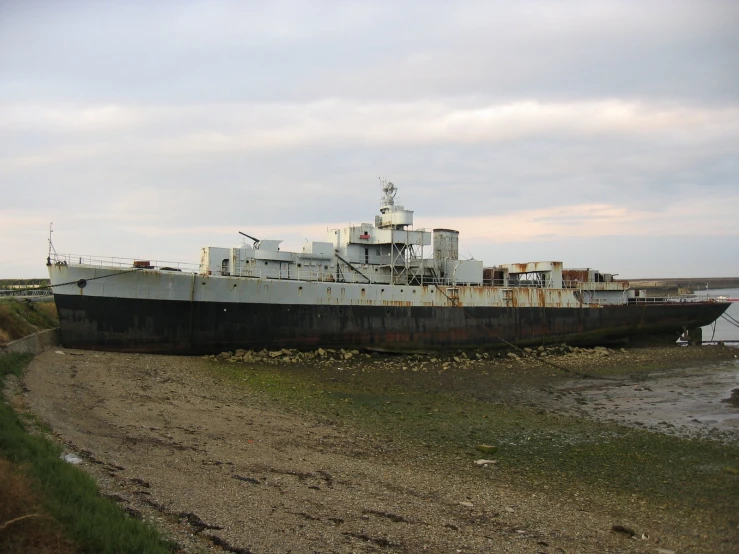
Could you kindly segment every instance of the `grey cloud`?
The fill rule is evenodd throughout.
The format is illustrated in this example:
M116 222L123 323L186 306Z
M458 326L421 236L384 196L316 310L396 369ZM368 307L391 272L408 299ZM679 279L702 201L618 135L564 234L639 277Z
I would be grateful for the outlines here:
M736 259L724 255L737 243L726 210L694 213L692 236L680 236L680 209L690 198L714 198L723 207L737 206L739 185L739 72L737 68L739 4L735 2L356 2L19 2L0 2L0 223L20 213L18 235L0 240L6 252L44 250L45 221L55 221L63 249L191 260L203 244L231 244L238 230L292 226L285 234L303 240L297 228L372 221L379 204L378 175L387 176L400 187L399 200L425 225L440 219L497 216L510 226L510 213L598 205L666 217L639 236L602 236L591 214L545 213L533 223L546 223L526 240L496 241L505 229L480 229L487 242L467 240L468 252L491 263L561 258L569 265L593 265L605 270L674 274L737 273ZM579 221L594 238L547 232L564 221ZM193 227L204 234L181 237L171 233ZM0 265L0 276L27 270Z
M0 66L14 75L0 89L0 97L79 98L144 102L232 101L247 98L255 100L311 100L335 96L382 99L475 95L490 99L531 98L579 99L594 96L643 98L650 96L703 102L729 103L739 92L739 72L737 68L739 5L730 1L686 2L575 2L554 5L547 2L454 2L434 2L394 4L329 2L227 3L32 3L9 10L0 29Z

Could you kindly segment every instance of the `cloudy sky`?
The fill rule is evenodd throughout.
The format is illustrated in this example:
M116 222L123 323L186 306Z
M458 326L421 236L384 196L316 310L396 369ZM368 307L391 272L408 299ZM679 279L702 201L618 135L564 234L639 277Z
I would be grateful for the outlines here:
M304 240L323 240L327 228L374 220L380 197L379 175L398 185L398 202L415 211L415 227L459 229L461 254L493 264L539 260L563 260L568 267L593 267L628 278L666 276L739 276L739 2L731 0L655 1L308 1L132 1L0 0L0 278L44 276L49 222L53 222L57 252L197 262L201 245L232 246L240 242L239 230L261 238L284 239L283 249L299 249Z

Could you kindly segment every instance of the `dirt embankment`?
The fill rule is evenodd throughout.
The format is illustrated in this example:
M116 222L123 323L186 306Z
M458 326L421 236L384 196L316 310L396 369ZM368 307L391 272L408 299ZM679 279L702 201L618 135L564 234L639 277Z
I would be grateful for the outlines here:
M10 299L0 299L0 346L40 331L58 327L58 319L55 304L51 302L29 302Z
M738 478L720 470L738 451L734 446L683 444L671 437L657 456L678 456L697 451L696 471L712 472L706 486L694 493L686 474L675 469L644 481L634 467L655 441L642 431L625 432L619 427L594 426L574 409L553 416L525 391L545 392L583 374L626 380L662 366L682 367L732 362L735 351L722 348L676 348L660 350L555 353L540 350L492 359L411 357L379 358L344 352L325 352L307 359L291 352L251 354L228 360L73 351L47 351L34 359L24 379L24 405L50 424L56 436L84 460L83 466L99 480L103 491L136 517L151 519L188 551L221 550L244 553L307 552L735 552L739 545L738 522L727 510ZM573 456L590 456L619 433L625 437L617 446L628 456L622 469L607 466L623 462L606 451L598 468L581 466ZM675 478L695 494L717 494L690 507L670 492ZM494 437L502 450L497 455L474 450L483 437ZM640 452L628 452L630 443Z

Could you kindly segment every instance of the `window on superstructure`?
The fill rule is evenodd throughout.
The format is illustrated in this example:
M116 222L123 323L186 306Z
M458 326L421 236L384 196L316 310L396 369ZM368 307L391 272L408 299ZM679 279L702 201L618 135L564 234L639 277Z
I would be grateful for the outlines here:
M365 248L364 251L365 249L364 255L365 253L365 259L364 263L367 264L369 263L369 248Z

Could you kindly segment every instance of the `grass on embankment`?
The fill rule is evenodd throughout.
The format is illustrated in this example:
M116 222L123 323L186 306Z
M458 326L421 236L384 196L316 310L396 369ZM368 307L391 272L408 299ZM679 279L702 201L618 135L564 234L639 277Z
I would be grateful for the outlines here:
M2 517L8 518L0 521L0 543L14 546L15 550L3 548L3 552L43 552L38 545L43 543L42 537L49 533L58 540L59 548L46 550L46 552L79 552L120 554L145 552L154 554L172 552L170 545L163 540L153 528L128 516L115 504L101 496L95 482L80 469L60 459L61 449L45 438L27 433L17 415L4 400L0 405L0 458L11 463L0 463L0 486L5 486L8 490L0 490L0 497L3 501ZM8 374L20 375L31 359L31 355L9 354L0 357L0 380ZM2 529L2 525L18 517L29 515L29 511L40 515L13 523ZM22 493L27 488L38 499L36 503L30 502Z
M0 299L0 344L4 344L42 330L58 327L58 318L54 302L25 302L12 299Z
M402 371L402 362L358 365L336 361L333 367L310 365L261 365L221 364L212 366L242 386L266 395L284 405L333 422L349 423L362 433L373 434L392 448L397 445L421 456L441 456L461 469L473 468L475 458L498 458L497 470L514 479L521 478L535 487L546 485L550 490L583 491L607 497L642 501L687 512L698 508L739 524L735 509L739 491L739 477L728 469L739 467L739 448L705 440L687 439L569 415L554 414L528 402L520 392L532 387L545 389L570 377L554 376L551 369L534 367L457 369L442 371ZM498 452L491 456L474 450L479 443L499 446ZM621 375L625 369L613 367L612 372Z

